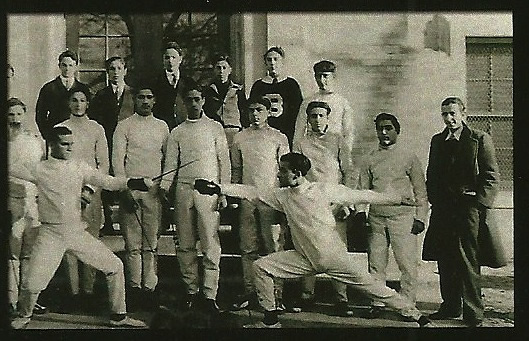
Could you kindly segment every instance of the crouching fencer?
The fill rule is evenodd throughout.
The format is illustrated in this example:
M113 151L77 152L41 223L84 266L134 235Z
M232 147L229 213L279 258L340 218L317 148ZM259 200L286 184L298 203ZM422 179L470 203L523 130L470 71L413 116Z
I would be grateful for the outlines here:
M111 313L109 325L117 327L147 327L144 322L130 318L126 313L124 274L122 262L108 247L84 230L81 215L82 197L82 188L87 184L98 186L108 190L134 190L147 191L152 185L152 180L145 178L128 179L123 177L113 177L99 172L81 161L71 159L72 147L74 143L71 129L61 126L52 128L48 141L51 149L50 158L38 163L33 168L23 167L12 171L11 176L31 182L37 186L39 197L38 207L39 219L41 223L30 261L27 281L23 283L19 296L17 314L10 324L15 329L25 328L31 319L33 308L41 291L46 288L57 269L65 252L69 251L83 262L105 273L108 286Z
M335 280L351 285L370 297L397 311L404 317L422 327L430 324L430 320L417 309L414 304L370 275L360 264L356 264L353 256L348 253L344 244L339 242L340 238L334 226L336 224L331 208L331 203L336 203L350 205L358 203L371 203L391 205L415 205L415 201L394 192L379 193L368 190L351 190L343 185L308 181L305 177L311 166L308 157L298 153L289 153L281 156L279 170L277 175L280 183L280 188L258 189L252 186L233 184L222 184L218 185L213 182L201 179L195 181L195 189L202 194L212 195L221 193L226 195L264 203L275 209L285 213L290 227L295 250L282 251L270 254L254 262L255 281L259 302L265 311L264 320L252 325L244 326L250 328L281 328L275 304L273 277L291 279L325 273Z

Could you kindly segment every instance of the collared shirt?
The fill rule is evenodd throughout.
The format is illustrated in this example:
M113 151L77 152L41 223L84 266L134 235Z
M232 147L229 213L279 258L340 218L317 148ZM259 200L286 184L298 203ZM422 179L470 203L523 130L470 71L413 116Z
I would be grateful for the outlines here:
M72 158L86 162L90 167L99 169L104 173L108 173L109 169L109 161L108 146L103 127L95 121L89 119L86 115L81 117L71 116L71 118L56 125L57 126L63 126L67 127L72 131L74 143L72 150Z
M169 136L167 144L167 156L164 169L164 173L177 168L183 165L187 165L174 173L164 176L160 185L164 189L168 190L173 180L183 183L193 184L195 179L202 178L221 183L229 183L231 176L229 153L227 142L224 130L219 123L209 118L203 112L201 118L194 120L188 119L173 129Z
M75 82L75 78L67 78L60 75L60 78L62 83L65 87L66 89L70 90L70 89L73 85Z
M123 93L125 85L125 83L119 84L115 84L111 83L113 93L116 94L116 100L119 100L121 97Z
M276 129L268 126L258 129L251 127L245 129L239 133L235 134L231 150L232 172L232 182L253 185L260 188L278 187L278 183L277 174L279 166L279 160L281 156L289 152L289 148L288 141L285 135Z
M337 93L321 90L306 99L302 103L296 121L294 137L294 142L307 133L310 129L308 123L306 109L309 103L315 101L326 102L331 109L329 116L329 127L328 131L338 134L344 137L346 143L348 144L349 148L353 148L354 136L354 122L352 109L347 99Z
M460 140L460 136L461 136L463 130L463 126L462 126L453 131L453 132L449 130L447 136L445 140L446 141L454 139L458 141Z
M156 118L151 115L145 117L135 113L133 115L123 120L118 122L113 137L112 166L116 176L139 177L148 177L152 178L160 175L166 153L166 145L169 132L167 124L162 120Z
M81 197L81 189L84 184L89 184L102 187L108 190L118 190L127 188L127 179L123 177L119 178L115 178L98 171L84 162L77 160L62 160L51 157L47 160L42 161L31 167L22 167L14 171L12 175L32 182L37 186L39 195L38 204L39 219L42 223L53 224L67 224L74 230L85 229L81 223L81 211L80 207Z
M359 185L360 189L370 189L379 192L386 192L390 186L400 195L415 198L419 206L415 207L407 206L392 206L370 205L370 214L376 214L384 216L389 216L409 211L412 213L415 212L415 218L423 222L426 221L428 210L428 204L425 181L424 170L416 154L411 151L403 145L395 144L388 147L379 146L364 157L360 168ZM366 209L360 205L356 207L360 210Z
M265 84L266 83L272 84L274 81L275 78L278 82L284 81L289 76L282 75L278 77L273 77L268 74L266 76L262 78L262 80Z
M345 185L353 189L356 184L357 179L353 172L353 166L351 160L351 151L341 135L329 132L324 134L310 130L307 134L294 142L293 151L301 153L307 156L311 162L311 167L306 176L307 180Z
M166 75L167 79L172 86L175 87L178 82L180 75L179 69L172 72L165 70Z
M253 200L258 199L274 209L285 213L292 236L292 240L296 250L306 257L317 271L324 271L329 264L335 263L336 258L342 257L347 251L346 244L336 242L340 240L339 233L335 227L336 223L332 210L332 204L339 204L350 205L361 202L376 201L390 201L389 197L370 191L359 191L353 190L343 185L304 181L299 186L291 188L278 188L258 189L252 186L231 184L221 184L222 194Z

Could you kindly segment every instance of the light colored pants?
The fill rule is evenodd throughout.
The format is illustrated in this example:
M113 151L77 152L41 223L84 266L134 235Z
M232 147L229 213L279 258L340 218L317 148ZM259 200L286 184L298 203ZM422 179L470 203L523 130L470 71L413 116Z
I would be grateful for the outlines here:
M253 262L259 258L260 245L265 255L275 252L283 250L284 242L282 227L278 224L277 211L262 203L254 204L247 200L241 200L240 213L240 244L244 286L247 294L255 292L254 275ZM275 284L276 298L282 300L282 281L278 280Z
M29 264L28 280L23 282L19 297L18 312L22 317L30 317L40 292L46 288L57 269L65 252L70 251L81 261L103 272L106 277L108 288L111 312L118 314L126 313L124 278L123 264L117 256L101 242L80 227L81 221L75 226L69 224L59 225L44 224L40 226Z
M376 279L385 283L386 279L386 272L389 256L388 250L390 243L393 250L394 256L401 273L401 288L400 293L413 302L416 302L417 272L419 259L418 256L418 236L411 233L414 218L412 214L406 213L387 217L371 214L369 214L370 233L369 238L368 253L369 271Z
M177 229L179 244L177 252L177 256L184 282L187 287L188 294L196 294L199 290L198 258L196 244L199 238L203 256L202 262L204 270L202 294L209 299L216 299L220 269L221 247L218 232L220 224L220 216L217 210L217 195L209 196L200 194L189 185L179 183L176 188L175 215L175 222Z
M38 227L33 225L33 218L26 216L13 223L13 229L22 229L23 231L21 236L11 234L9 238L9 251L10 253L8 269L8 296L9 304L15 307L18 300L19 289L27 279L29 268L29 263L32 251L38 232Z
M157 247L161 222L161 203L158 194L158 186L152 186L148 192L132 191L133 196L139 206L138 210L134 213L128 212L121 207L119 211L120 217L120 228L124 236L126 255L126 263L128 278L128 282L131 287L142 288L150 291L154 290L158 282L157 269Z
M413 303L390 288L378 281L362 267L355 263L354 256L346 252L338 253L328 263L319 267L327 269L323 271L333 279L354 287L370 297L384 303L387 306L396 310L403 316L418 320L421 315ZM255 284L257 289L258 298L261 305L266 311L271 311L275 309L274 285L273 278L293 279L317 274L317 272L313 267L307 258L295 250L277 252L261 258L254 262L254 267L256 278Z
M316 276L309 276L302 279L302 297L306 298L314 296L315 285L316 281ZM338 302L348 302L347 293L347 285L339 281L333 280L332 282L337 298ZM347 250L347 236L346 232L347 226L345 221L336 221L336 228L339 234L340 238L340 243L341 241Z
M71 293L74 295L79 294L81 281L81 284L83 293L92 294L96 277L96 269L81 262L82 272L82 279L80 280L78 259L74 255L67 251L64 257L67 267L67 275L69 279ZM99 231L101 227L102 221L101 196L101 190L99 189L93 194L91 202L82 212L82 219L87 225L86 231L99 240Z

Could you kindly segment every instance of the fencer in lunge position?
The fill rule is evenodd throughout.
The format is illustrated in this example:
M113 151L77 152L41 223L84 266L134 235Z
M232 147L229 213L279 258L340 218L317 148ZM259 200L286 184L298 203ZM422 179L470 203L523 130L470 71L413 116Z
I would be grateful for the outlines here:
M264 320L255 324L244 326L250 328L281 328L275 303L273 277L292 279L326 272L331 278L353 286L370 297L383 302L388 306L398 311L403 317L416 322L423 328L431 321L419 311L413 303L375 279L348 253L344 244L338 242L340 238L334 226L336 222L331 209L331 203L353 204L358 203L370 203L394 205L415 205L414 201L393 192L379 193L368 190L360 191L350 189L342 185L306 181L305 176L310 168L310 160L304 155L297 153L289 153L281 156L278 177L281 188L258 189L252 186L235 184L217 184L211 181L200 179L195 181L195 189L203 194L214 195L222 194L254 201L261 201L274 208L285 213L291 230L295 250L282 251L270 254L254 262L255 281L259 302L265 311Z
M15 329L25 328L31 319L33 308L41 291L46 288L57 269L65 252L70 251L81 261L103 272L107 279L111 313L109 325L119 327L146 327L144 322L128 317L126 313L124 273L122 262L110 249L85 230L81 218L81 194L83 185L88 184L102 187L109 190L117 190L132 189L146 191L152 186L152 180L143 178L128 179L124 177L113 177L100 172L81 161L71 159L73 140L71 129L61 126L50 129L49 142L51 149L50 159L39 162L35 167L21 167L13 170L10 176L32 182L37 186L39 196L38 207L39 219L41 223L30 261L28 279L23 283L19 295L17 316L11 322L11 327Z

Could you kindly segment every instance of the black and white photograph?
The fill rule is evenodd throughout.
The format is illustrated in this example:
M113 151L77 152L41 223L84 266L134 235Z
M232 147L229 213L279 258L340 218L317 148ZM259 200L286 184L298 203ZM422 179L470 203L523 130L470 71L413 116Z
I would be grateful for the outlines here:
M513 12L505 11L188 11L174 7L172 11L7 13L6 191L7 212L2 230L6 242L7 270L6 328L13 330L95 329L99 330L264 329L399 328L469 330L476 328L514 328Z

